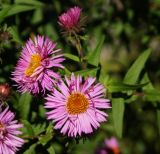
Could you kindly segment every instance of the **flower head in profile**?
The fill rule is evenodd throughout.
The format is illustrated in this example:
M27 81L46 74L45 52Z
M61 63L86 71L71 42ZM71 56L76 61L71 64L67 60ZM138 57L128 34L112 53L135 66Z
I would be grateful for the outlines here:
M107 114L100 109L104 109L111 108L110 105L109 100L104 98L104 95L105 89L102 84L99 83L95 84L95 78L90 77L88 78L83 82L82 77L78 75L76 78L73 73L70 78L65 77L65 81L61 80L58 84L58 89L54 89L53 93L52 94L47 96L46 98L47 102L45 104L45 108L52 110L46 113L49 120L53 120L55 123L54 129L60 129L62 134L66 134L70 137L74 137L81 136L84 134L88 134L91 133L100 126L100 123L106 121L107 119Z
M62 64L60 63L64 61L63 55L59 53L60 49L55 50L56 44L49 39L50 38L46 38L43 36L37 36L33 38L35 39L34 40L30 39L28 41L23 48L20 58L14 72L12 73L13 77L12 79L17 82L17 85L20 92L29 92L33 94L37 94L43 92L44 94L46 90L50 90L52 89L52 85L56 83L56 80L60 79L60 75L54 71L53 70L52 68L63 68Z
M114 137L109 138L111 139L106 139L105 142L106 147L111 150L112 150L113 154L120 154L119 145L119 144L116 138Z
M103 147L100 147L96 152L96 154L120 154L120 151L119 144L116 138L114 137L109 138L111 139L105 139Z
M66 12L59 16L59 19L58 24L65 30L69 32L79 32L81 29L82 23L82 19L80 18L81 14L81 8L77 7L79 6L74 6L76 7L71 8Z
M18 135L23 134L18 129L23 127L23 125L22 124L18 124L17 120L14 120L15 116L14 113L10 112L8 107L3 110L1 108L0 111L0 154L15 154L24 143L24 140L17 136Z

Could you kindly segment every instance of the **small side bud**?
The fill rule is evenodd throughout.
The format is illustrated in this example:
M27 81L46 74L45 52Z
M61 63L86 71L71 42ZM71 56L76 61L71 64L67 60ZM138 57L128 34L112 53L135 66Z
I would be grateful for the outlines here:
M10 88L9 84L5 83L1 83L3 84L0 84L0 101L6 101L9 97L11 93L11 86Z

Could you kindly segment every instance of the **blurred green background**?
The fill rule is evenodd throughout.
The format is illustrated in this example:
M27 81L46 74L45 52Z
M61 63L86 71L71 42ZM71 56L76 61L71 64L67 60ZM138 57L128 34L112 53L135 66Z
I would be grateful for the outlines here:
M93 134L77 143L76 141L63 136L54 131L53 135L48 122L44 122L45 117L44 115L45 111L43 108L43 99L35 98L27 94L21 95L16 92L16 88L13 88L13 92L11 97L8 102L11 107L16 113L17 118L22 119L26 127L24 131L34 137L26 140L28 141L19 153L32 154L62 153L77 154L94 154L96 149L102 146L104 139L113 136L117 136L122 154L159 154L160 152L160 90L160 37L160 0L86 0L88 1L72 0L68 1L64 0L46 0L42 1L34 0L0 0L0 83L6 82L12 85L11 76L11 72L15 66L19 56L22 46L28 38L38 34L45 35L57 42L57 46L61 48L64 53L69 53L77 56L77 50L68 42L66 38L61 35L61 31L59 25L57 24L58 16L69 8L77 5L82 8L83 13L87 16L87 20L84 33L86 39L82 42L85 55L89 54L91 50L95 49L97 44L104 39L103 45L101 46L100 63L99 65L102 77L111 78L117 81L122 81L126 73L132 64L139 56L143 52L147 49L152 50L151 54L139 77L138 83L151 82L145 87L132 92L132 96L128 94L125 98L125 106L123 122L123 132L121 137L117 134L113 125L112 111L109 111L109 120L105 123ZM66 58L65 65L67 70L60 72L65 75L68 70L72 72L81 71L81 67L78 62L70 58ZM94 66L88 64L88 69L93 70L92 74L95 75ZM109 93L113 97L117 98L118 93ZM48 127L49 136L43 134ZM35 136L42 133L42 139ZM142 91L150 89L147 94ZM41 132L34 133L41 128Z

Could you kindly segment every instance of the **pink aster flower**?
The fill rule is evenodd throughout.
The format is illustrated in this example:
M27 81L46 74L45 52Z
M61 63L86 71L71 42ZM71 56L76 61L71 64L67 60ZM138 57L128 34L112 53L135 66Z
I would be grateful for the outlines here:
M24 142L25 141L17 136L17 135L22 134L18 129L24 126L22 124L17 124L17 120L14 120L15 116L11 111L10 112L8 106L6 109L2 111L0 108L0 154L15 154L23 144Z
M95 128L96 130L99 126L100 128L100 123L106 121L106 119L108 115L104 112L100 110L103 109L111 108L110 105L109 100L104 98L104 95L105 89L101 83L94 84L96 79L91 77L87 78L85 82L84 83L81 76L79 76L75 77L73 73L70 79L66 77L65 76L65 81L61 80L59 84L58 82L57 88L59 89L54 89L53 93L52 94L47 96L46 98L47 102L45 104L45 108L52 110L48 112L47 113L47 117L49 120L53 120L55 123L54 129L61 129L61 133L66 134L68 134L69 137L73 137L80 136L83 134L87 134L92 133Z
M71 8L66 12L59 16L59 20L58 22L60 26L64 29L68 31L78 31L80 30L80 26L81 26L80 22L81 8L80 8L76 6L72 8Z
M20 92L30 92L34 94L39 94L37 93L44 92L44 94L46 90L50 90L52 89L52 85L56 83L56 80L60 79L60 75L54 71L53 70L52 68L63 68L62 64L60 63L64 61L64 58L62 58L63 54L56 54L59 53L60 49L56 50L54 50L56 46L56 44L49 39L44 37L45 36L37 36L33 39L35 40L29 39L28 41L23 48L20 58L14 72L12 73L13 77L12 79L17 82L17 85Z

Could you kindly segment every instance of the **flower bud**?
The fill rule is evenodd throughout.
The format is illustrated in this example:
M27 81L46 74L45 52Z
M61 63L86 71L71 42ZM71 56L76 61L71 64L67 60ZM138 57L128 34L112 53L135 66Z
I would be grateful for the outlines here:
M7 31L1 31L0 34L0 42L7 42L11 37L10 33Z
M5 83L1 83L3 84L0 84L0 101L6 101L10 95L11 93L11 86L10 88L9 84Z
M84 25L85 20L84 19L86 18L82 17L82 9L77 6L74 7L69 9L65 12L59 16L59 20L58 23L62 29L65 35L65 32L67 35L67 33L71 34L74 33L78 33L84 29L82 28Z

